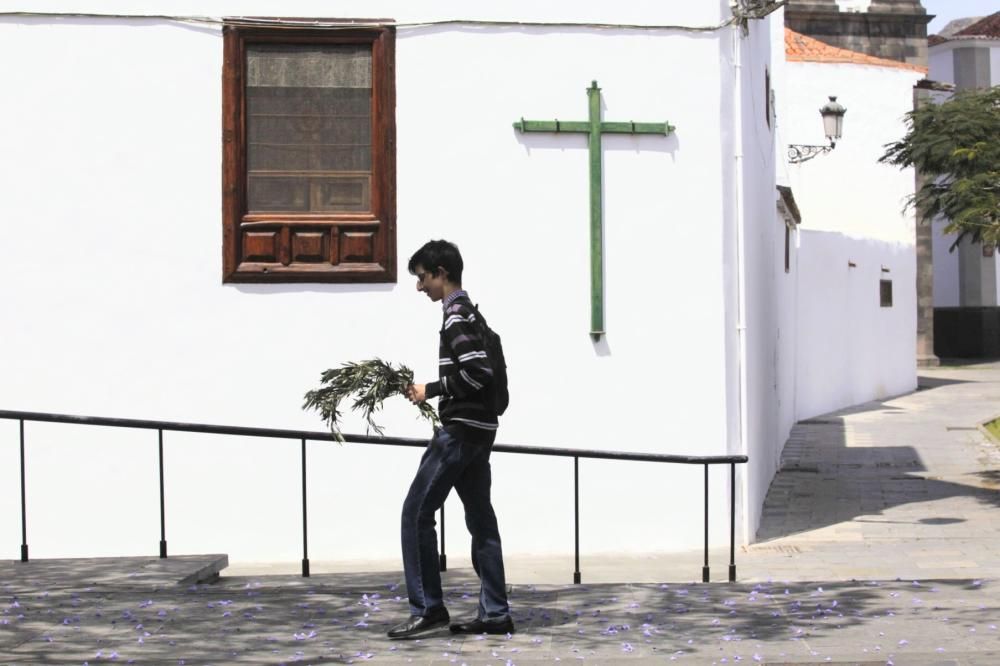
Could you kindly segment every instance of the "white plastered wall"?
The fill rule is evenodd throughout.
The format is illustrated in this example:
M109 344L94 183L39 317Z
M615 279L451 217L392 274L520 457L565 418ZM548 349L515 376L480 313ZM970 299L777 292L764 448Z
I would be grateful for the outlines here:
M409 364L421 380L435 376L439 311L416 293L404 267L409 254L432 236L456 240L466 259L465 283L505 340L513 399L499 442L668 453L719 454L727 452L721 209L720 126L732 126L733 111L719 102L719 41L729 35L560 29L402 29L397 36L398 234L398 285L223 285L221 281L221 39L217 29L150 20L6 19L0 21L0 54L6 62L0 81L13 95L0 111L5 189L0 214L10 258L0 270L0 290L11 324L0 330L0 403L5 409L321 430L317 416L300 411L301 396L328 366L375 356ZM27 424L29 541L34 557L154 553L159 536L154 433ZM166 434L167 538L172 553L222 551L235 562L300 558L299 442ZM309 444L310 556L316 560L395 556L398 551L398 511L421 451ZM583 461L581 467L581 545L586 552L670 550L700 545L701 511L684 511L702 491L698 469ZM669 121L679 129L673 137L610 137L604 143L607 342L595 345L589 339L588 175L584 138L515 134L515 118L584 118L587 87L595 78L604 90L605 119ZM572 552L572 462L495 455L494 496L508 553ZM586 2L574 7L573 18L705 25L719 22L719 8L629 2L620 9ZM330 12L323 3L256 3L187 6L194 13L320 16ZM477 12L481 18L558 19L567 16L555 3L519 3ZM429 432L402 400L387 405L381 421L393 435L424 437ZM17 488L17 424L0 423L3 487ZM420 19L410 3L342 4L337 14ZM727 532L724 474L713 472L713 542L721 545ZM449 500L449 553L460 562L467 550L457 499ZM17 495L8 492L0 502L4 534L19 534ZM426 18L469 16L463 4L438 3ZM85 3L40 3L25 10L94 10ZM148 4L147 13L179 13L184 7ZM117 3L100 11L141 11L133 4ZM359 419L348 417L345 430L361 431Z
M733 319L731 333L737 342L744 336L740 375L734 380L742 395L738 410L743 413L744 445L751 462L740 477L745 516L740 522L744 529L742 540L751 540L759 522L761 508L776 467L776 461L790 424L784 423L780 411L780 375L784 366L793 362L779 351L783 308L781 296L787 281L783 280L783 253L777 254L776 235L783 237L783 226L777 219L775 176L775 136L772 123L767 120L767 77L773 74L775 57L783 61L782 14L779 10L767 21L752 22L746 37L739 39L740 58L734 70L736 103L741 110L732 155L723 155L724 160L730 160L740 181L735 233L728 237L728 243L738 250L741 245L740 274L733 278L741 281L744 303L741 316Z
M843 136L834 151L804 163L785 167L802 215L799 252L798 335L796 409L799 420L856 404L908 392L916 387L915 351L916 319L914 220L912 209L904 210L905 199L914 189L914 172L877 163L885 144L903 136L903 115L912 108L912 87L922 74L895 68L848 64L788 63L786 100L781 131L785 143L824 144L820 108L832 94L847 108ZM890 309L879 306L879 282L889 278L893 284L893 304Z

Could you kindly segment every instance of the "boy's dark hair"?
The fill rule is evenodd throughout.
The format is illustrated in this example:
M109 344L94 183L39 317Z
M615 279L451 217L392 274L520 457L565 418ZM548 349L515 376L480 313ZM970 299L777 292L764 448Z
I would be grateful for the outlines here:
M408 269L411 274L416 274L416 267L419 265L436 277L439 272L438 268L442 266L447 272L448 278L453 284L461 285L462 272L464 267L462 258L458 248L455 244L444 240L430 240L412 255L408 264Z

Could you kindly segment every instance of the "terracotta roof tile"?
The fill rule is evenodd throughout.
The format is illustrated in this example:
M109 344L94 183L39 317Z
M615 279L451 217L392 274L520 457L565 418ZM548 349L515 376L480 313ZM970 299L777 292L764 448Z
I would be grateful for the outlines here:
M971 36L993 38L1000 38L1000 11L986 17L958 32L954 35L960 37Z
M811 62L856 64L895 68L924 73L928 72L926 68L894 60L879 58L862 53L831 46L820 41L807 36L785 28L785 45L786 57L789 62Z

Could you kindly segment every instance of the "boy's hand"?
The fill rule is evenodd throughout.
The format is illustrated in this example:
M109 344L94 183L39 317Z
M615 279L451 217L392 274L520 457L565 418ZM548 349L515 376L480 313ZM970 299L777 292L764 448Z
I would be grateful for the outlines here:
M406 388L406 397L415 405L426 401L426 384L413 384Z

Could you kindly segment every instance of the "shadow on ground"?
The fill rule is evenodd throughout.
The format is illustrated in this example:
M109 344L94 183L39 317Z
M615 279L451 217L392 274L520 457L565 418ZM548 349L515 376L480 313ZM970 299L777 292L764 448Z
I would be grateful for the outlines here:
M771 483L765 500L757 539L762 541L784 537L846 522L900 524L904 522L876 518L891 508L917 502L927 502L955 497L968 497L985 507L1000 508L1000 469L989 469L966 474L960 479L941 480L929 473L916 447L903 444L876 446L870 440L848 447L846 416L878 412L885 415L906 416L907 410L882 402L871 402L832 414L804 420L795 425L782 452L780 468ZM928 516L908 524L940 527L964 522L965 518L953 516ZM919 380L922 390L931 391L967 381L921 376ZM893 440L904 443L913 433L906 428L926 428L926 424L912 424L902 420ZM943 431L954 430L976 431L975 424L964 427L943 427Z
M399 571L325 575L304 579L295 576L223 577L215 584L141 589L130 585L127 573L102 585L72 584L91 578L85 570L77 579L69 575L61 587L12 593L21 581L0 580L4 600L0 638L0 653L11 663L151 662L156 663L355 663L368 660L428 663L499 660L523 661L585 658L602 663L660 655L685 655L702 659L739 656L746 661L771 651L771 663L787 653L823 655L853 630L862 629L873 636L904 618L943 622L958 638L1000 610L990 583L975 581L759 584L512 586L510 600L518 632L512 636L453 636L446 630L411 641L388 641L384 632L407 615L406 592L398 583ZM445 573L446 602L454 619L473 615L479 584L469 569Z

